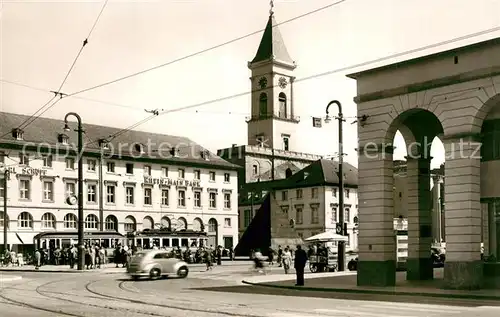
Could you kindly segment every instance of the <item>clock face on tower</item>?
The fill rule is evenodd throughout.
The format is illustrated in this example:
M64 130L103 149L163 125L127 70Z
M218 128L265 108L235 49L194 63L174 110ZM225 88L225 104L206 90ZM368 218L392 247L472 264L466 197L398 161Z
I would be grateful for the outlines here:
M266 77L262 77L258 80L260 81L258 82L261 89L266 88L267 86L267 84L268 82Z
M280 77L278 83L280 88L284 89L284 87L285 89L287 85L287 81L285 77Z

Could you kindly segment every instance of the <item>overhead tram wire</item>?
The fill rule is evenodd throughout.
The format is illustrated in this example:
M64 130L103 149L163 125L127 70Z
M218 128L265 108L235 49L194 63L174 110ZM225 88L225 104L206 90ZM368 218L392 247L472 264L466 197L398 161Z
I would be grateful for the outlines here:
M100 88L129 79L133 77L147 73L151 71L159 69L173 64L222 47L239 41L252 36L261 33L266 29L261 29L247 34L216 45L181 57L159 65L119 78L100 84L75 92L68 95L65 97L70 97L86 92ZM305 17L322 11L348 1L349 0L340 0L313 10L294 17L284 21L276 24L273 28Z
M59 96L61 98L53 104L47 105L51 102L45 104L41 107L20 125L19 129L24 129L32 123L38 118L46 112L56 105L59 100L68 95L61 92L61 91L66 82L75 66L82 53L83 50L89 42L89 38L90 38L109 0L105 0L105 1L98 15L87 36L84 40L81 47L73 61L69 69L59 87L57 91L51 91L55 94L51 101L55 98Z
M447 40L413 49L394 54L368 61L332 70L329 71L308 76L295 80L295 83L321 77L362 67L407 55L453 43L460 41L495 32L500 31L500 26L492 28ZM215 99L191 105L163 111L160 113L149 116L128 127L121 130L109 137L108 141L112 140L126 132L131 130L161 115L199 107L244 96L252 93L254 90L244 92L240 93ZM277 86L275 85L270 87L273 88Z

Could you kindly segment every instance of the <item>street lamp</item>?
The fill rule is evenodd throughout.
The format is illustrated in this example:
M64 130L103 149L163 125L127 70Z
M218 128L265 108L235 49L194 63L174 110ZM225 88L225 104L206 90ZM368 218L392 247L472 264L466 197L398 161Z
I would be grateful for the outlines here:
M342 235L346 237L347 233L344 229L344 190L343 167L343 131L342 124L344 120L343 116L341 102L334 100L329 102L326 108L326 114L325 123L329 123L331 120L329 113L329 109L331 105L336 104L338 108L338 116L334 118L339 121L338 131L339 155L338 175L339 181L339 222L342 228ZM345 271L345 241L339 241L338 246L338 271Z
M78 207L78 259L77 270L83 270L85 261L84 246L84 223L83 200L83 162L82 158L83 154L83 135L82 122L81 118L76 112L71 112L66 114L64 121L65 122L64 131L69 131L71 130L68 125L68 117L73 116L77 119L78 123L78 127L76 131L78 134L77 154L78 164L78 195L77 199Z

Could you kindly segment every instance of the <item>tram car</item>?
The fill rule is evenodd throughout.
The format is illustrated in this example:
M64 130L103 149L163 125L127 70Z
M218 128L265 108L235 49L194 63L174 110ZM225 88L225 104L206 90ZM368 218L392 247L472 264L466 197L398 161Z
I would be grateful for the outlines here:
M175 257L179 257L189 263L192 263L201 261L201 248L208 247L208 237L206 232L190 230L177 230L175 231L167 229L147 229L142 231L128 233L126 237L126 244L133 250L144 250L156 248L171 251Z
M36 249L53 250L59 249L63 250L78 244L78 235L77 231L71 231L57 232L54 231L50 232L44 232L37 234L34 238L34 244ZM96 232L84 232L84 244L90 245L93 244L99 245L105 249L109 261L112 258L114 249L119 245L123 245L126 241L125 237L120 233L111 231L98 231Z

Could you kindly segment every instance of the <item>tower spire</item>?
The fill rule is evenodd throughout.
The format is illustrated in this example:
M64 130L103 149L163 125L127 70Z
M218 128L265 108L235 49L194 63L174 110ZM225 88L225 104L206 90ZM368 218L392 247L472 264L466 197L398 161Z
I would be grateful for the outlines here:
M274 10L274 1L272 0L270 2L270 8L269 13L271 17L274 13L273 8Z

